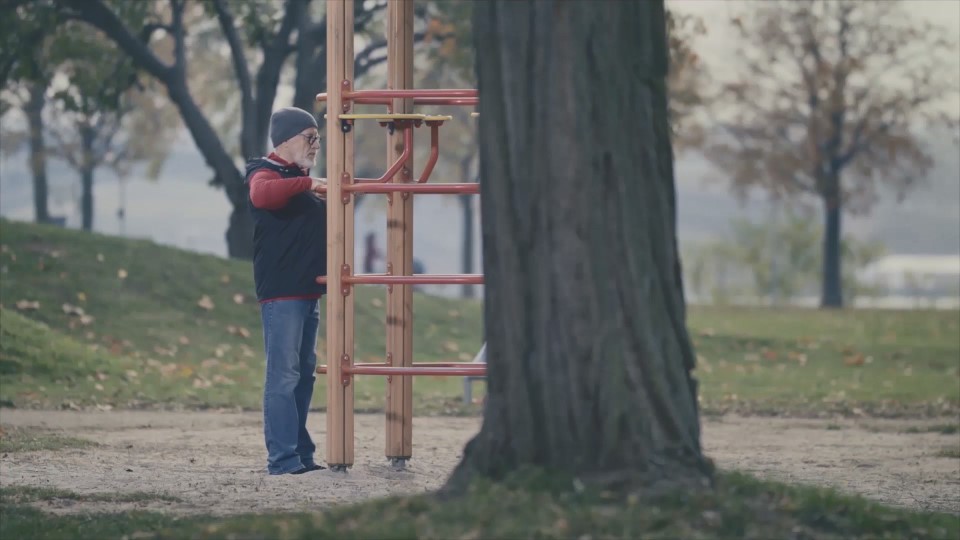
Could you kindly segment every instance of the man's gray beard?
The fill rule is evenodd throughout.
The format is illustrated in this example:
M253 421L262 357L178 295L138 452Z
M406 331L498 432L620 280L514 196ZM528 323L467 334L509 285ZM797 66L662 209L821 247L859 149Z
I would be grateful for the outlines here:
M304 169L312 169L315 165L316 159L310 160L307 158L297 161L297 165Z

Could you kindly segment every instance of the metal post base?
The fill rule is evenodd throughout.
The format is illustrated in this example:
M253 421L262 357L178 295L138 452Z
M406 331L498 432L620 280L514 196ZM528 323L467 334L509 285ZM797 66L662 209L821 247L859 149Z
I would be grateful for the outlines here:
M393 458L388 458L390 462L390 466L395 470L405 470L407 466L408 458L396 457L391 457Z
M343 465L342 464L338 465L330 465L328 469L332 472L342 473L346 473L348 468L347 465Z

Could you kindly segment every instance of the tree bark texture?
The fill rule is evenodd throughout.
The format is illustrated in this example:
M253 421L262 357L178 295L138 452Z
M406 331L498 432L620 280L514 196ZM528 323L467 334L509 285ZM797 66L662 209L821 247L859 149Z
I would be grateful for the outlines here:
M667 50L664 2L558 1L492 1L474 5L474 36L485 36L476 44L480 102L481 216L486 283L485 326L487 334L488 391L483 424L448 483L449 489L460 490L474 474L496 478L528 464L597 480L627 478L644 483L703 482L712 473L701 451L697 387L691 373L696 359L688 336L676 231L676 202L666 96Z
M33 186L35 221L39 223L48 223L50 218L48 204L49 193L46 166L46 146L44 141L42 112L45 104L45 94L46 86L42 84L33 84L30 89L29 100L25 109L26 115L28 119L29 131L30 165L33 178Z

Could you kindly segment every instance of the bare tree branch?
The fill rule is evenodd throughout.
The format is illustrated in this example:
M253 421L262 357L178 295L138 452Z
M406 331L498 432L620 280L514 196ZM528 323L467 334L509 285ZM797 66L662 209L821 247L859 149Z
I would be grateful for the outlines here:
M164 64L149 48L146 44L132 34L110 9L100 0L63 0L64 5L72 9L66 13L67 17L85 22L101 30L116 43L141 66L152 75L162 81L170 81L174 69Z

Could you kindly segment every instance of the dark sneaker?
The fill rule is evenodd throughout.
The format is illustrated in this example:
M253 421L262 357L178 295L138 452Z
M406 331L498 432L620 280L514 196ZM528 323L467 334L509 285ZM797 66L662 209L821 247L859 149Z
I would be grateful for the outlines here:
M305 466L301 473L302 475L302 472L307 472L319 470L324 470L327 468L325 467L315 463L311 463L313 464L305 465Z

